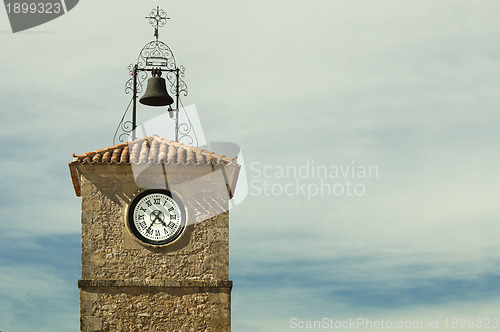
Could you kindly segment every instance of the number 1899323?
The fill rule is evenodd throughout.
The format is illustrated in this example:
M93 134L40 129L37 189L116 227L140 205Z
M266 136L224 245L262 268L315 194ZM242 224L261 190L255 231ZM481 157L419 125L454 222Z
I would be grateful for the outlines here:
M51 2L25 3L13 2L9 2L5 4L8 14L58 14L62 12L62 7L60 2Z
M445 320L446 328L459 329L498 329L500 325L499 324L499 318L446 318Z

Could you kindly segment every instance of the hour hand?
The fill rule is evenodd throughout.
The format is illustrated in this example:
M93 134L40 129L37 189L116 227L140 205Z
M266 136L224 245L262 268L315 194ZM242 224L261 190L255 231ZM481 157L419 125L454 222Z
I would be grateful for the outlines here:
M166 224L164 220L162 212L158 210L154 211L151 214L152 225L156 222L158 222L165 226L166 228Z

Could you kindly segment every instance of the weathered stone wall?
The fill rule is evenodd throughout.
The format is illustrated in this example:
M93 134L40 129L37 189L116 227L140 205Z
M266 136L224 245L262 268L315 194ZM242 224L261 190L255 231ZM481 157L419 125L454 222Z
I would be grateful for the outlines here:
M112 332L121 331L177 331L181 332L194 331L230 331L230 282L224 285L201 287L165 287L141 285L131 286L94 286L80 285L82 329L84 331L108 331Z
M82 279L80 286L82 331L230 331L230 298L231 284L228 280L228 235L229 219L227 209L227 195L220 184L211 183L210 179L197 181L196 186L175 187L182 200L184 192L190 201L184 203L187 210L189 223L180 237L172 243L160 248L138 242L128 229L126 221L127 208L133 199L142 189L136 185L129 165L113 166L99 165L80 169L80 185L82 200ZM191 194L201 192L203 196ZM212 213L219 208L218 215Z

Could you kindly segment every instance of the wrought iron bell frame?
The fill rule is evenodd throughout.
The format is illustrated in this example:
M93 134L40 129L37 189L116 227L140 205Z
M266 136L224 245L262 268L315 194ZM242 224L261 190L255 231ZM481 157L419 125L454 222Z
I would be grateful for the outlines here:
M174 94L175 110L169 104L168 109L171 118L175 119L175 141L179 142L179 128L184 125L190 127L186 124L179 124L179 109L182 104L181 96L187 96L188 92L187 85L182 78L186 75L184 66L177 66L173 52L166 44L158 39L159 35L158 29L164 25L168 19L165 12L158 6L150 12L150 16L146 18L155 29L155 40L151 41L144 45L139 54L136 63L129 65L129 73L132 77L125 83L125 93L132 93L132 121L124 120L130 104L125 112L118 126L113 140L114 144L118 135L118 140L123 143L123 136L131 137L134 141L136 139L137 117L137 102L138 94L142 92L144 82L148 76L148 73L152 73L158 69L165 73L168 93ZM184 136L189 136L189 130L181 135ZM122 134L117 135L121 130Z
M171 105L168 105L168 111L177 113L175 116L175 141L177 142L179 139L179 127L178 118L180 95L179 83L180 79L180 68L172 69L162 69L161 67L149 68L139 68L137 63L135 64L132 71L133 88L132 105L132 137L135 141L136 137L135 134L135 130L137 126L137 115L138 81L137 83L138 72L151 72L151 73L159 68L162 72L173 73L175 74L175 110L172 109ZM170 113L172 118L174 116ZM141 85L142 88L142 82Z

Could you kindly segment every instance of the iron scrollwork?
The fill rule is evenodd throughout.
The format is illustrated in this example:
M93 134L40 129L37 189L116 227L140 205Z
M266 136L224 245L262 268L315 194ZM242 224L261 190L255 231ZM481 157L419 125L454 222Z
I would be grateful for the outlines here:
M153 66L162 67L162 69L172 70L176 70L176 65L175 58L171 49L164 43L160 41L156 40L148 43L144 46L140 52L138 57L137 62L138 67L142 69Z
M128 66L130 77L125 84L125 93L128 94L134 90L134 80L133 75L134 67L133 63ZM136 88L137 93L142 93L144 84L144 82L147 78L147 73L145 72L138 72L137 75L137 84Z
M155 28L155 40L147 43L141 50L138 56L136 64L132 64L128 66L129 73L131 77L125 84L125 94L133 93L132 99L119 124L113 140L116 145L115 139L122 143L124 139L135 138L135 129L137 125L135 121L136 104L137 94L142 92L145 81L149 74L146 73L159 68L166 73L166 79L169 85L168 89L171 94L175 95L176 105L175 116L172 116L176 123L176 139L179 141L184 140L188 144L198 144L196 136L190 118L183 108L182 123L179 123L179 111L182 105L181 96L187 96L188 92L188 87L183 79L185 75L185 66L177 67L174 55L170 47L158 39L158 28L164 26L168 19L166 12L158 7L150 11L150 16L146 17L151 25ZM133 106L133 112L132 121L124 121L126 115L131 103Z
M193 130L193 126L189 117L187 113L183 107L182 109L184 114L186 118L178 127L178 131L179 137L178 141L185 144L198 146L198 140L196 134L197 133ZM177 116L179 116L179 113L177 113Z
M124 120L132 102L132 100L131 100L116 129L113 139L113 143L114 145L128 141L133 138L132 134L133 128L133 122L128 120Z
M160 9L158 5L157 8L153 9L150 13L150 17L146 17L151 25L156 28L161 27L165 25L167 19L169 19L165 11L161 9Z

